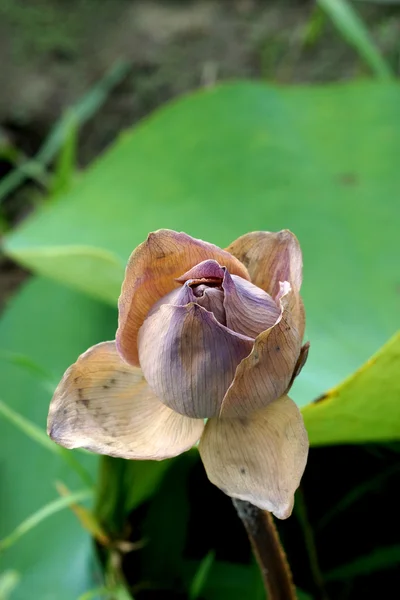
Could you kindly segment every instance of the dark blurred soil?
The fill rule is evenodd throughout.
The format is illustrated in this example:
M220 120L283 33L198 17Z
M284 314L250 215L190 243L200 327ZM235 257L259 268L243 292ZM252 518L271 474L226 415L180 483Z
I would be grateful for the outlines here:
M259 78L285 84L294 84L345 80L370 75L367 68L313 2L302 0L204 0L182 1L76 0L0 0L0 177L12 169L8 156L10 147L28 157L34 155L64 111L90 89L119 58L126 59L131 65L127 75L111 94L103 107L80 131L78 159L80 167L84 167L113 141L117 134L172 98L193 89L236 78ZM400 70L400 5L357 1L355 5L367 23L372 36L396 71ZM35 183L29 182L15 191L0 206L0 235L24 218L42 192ZM26 276L25 272L8 260L0 258L0 309L10 294Z

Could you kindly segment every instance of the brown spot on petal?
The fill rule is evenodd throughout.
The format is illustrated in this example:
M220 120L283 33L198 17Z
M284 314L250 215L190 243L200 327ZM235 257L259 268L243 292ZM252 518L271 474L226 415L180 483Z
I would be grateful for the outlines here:
M245 254L241 255L240 259L241 261L247 269L249 267L251 260L251 259L246 252Z
M83 388L78 388L78 397L80 401L84 404L86 408L89 406L89 399L84 396L84 392Z

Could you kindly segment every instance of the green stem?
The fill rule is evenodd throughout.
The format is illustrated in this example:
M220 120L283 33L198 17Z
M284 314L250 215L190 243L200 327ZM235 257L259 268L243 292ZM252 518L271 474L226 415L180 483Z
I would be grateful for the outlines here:
M269 600L296 600L296 593L290 568L275 525L271 513L260 509L245 501L233 499L233 503L237 512L245 527L261 572Z

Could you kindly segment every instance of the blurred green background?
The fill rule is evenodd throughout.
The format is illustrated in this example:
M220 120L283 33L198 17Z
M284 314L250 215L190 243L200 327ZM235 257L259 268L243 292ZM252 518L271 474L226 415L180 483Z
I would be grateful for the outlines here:
M292 518L278 524L301 600L392 598L400 586L400 541L397 490L400 467L399 293L400 107L400 5L396 2L204 0L175 2L112 0L0 0L0 529L0 600L179 599L264 599L262 583L246 537L229 499L208 482L195 449L170 462L131 462L60 449L45 434L46 413L54 389L64 371L88 346L115 336L116 303L127 257L150 231L167 226L224 246L248 231L290 229L298 236L304 253L304 298L307 314L306 339L312 343L308 362L291 393L302 408L312 447Z

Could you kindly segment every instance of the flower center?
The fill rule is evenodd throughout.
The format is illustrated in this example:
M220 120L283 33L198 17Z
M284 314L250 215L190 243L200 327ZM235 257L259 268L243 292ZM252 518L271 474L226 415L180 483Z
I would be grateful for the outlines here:
M196 280L188 282L192 290L194 295L199 298L203 296L205 292L209 289L217 289L222 291L222 280L210 279L203 279L201 280Z
M198 304L207 310L213 313L215 317L221 324L226 325L226 316L224 306L224 292L222 286L222 278L210 277L212 278L203 278L188 280L186 283L191 289L195 297Z

